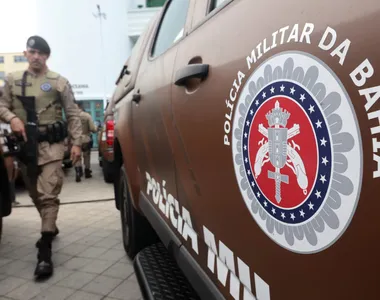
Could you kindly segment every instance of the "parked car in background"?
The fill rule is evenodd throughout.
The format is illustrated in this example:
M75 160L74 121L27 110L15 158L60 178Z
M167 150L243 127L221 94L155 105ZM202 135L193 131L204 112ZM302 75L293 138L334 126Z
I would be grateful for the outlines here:
M0 125L0 241L2 236L3 222L3 218L9 216L12 211L12 203L15 199L15 183L17 169L16 171L10 158L5 158L4 155L5 151L8 151L7 147L4 143L4 139L2 138L3 130Z
M113 161L114 163L114 128L115 124L114 119L115 97L116 93L114 93L111 99L107 104L104 115L104 119L103 124L100 125L98 132L98 154L99 164L102 168L104 179L108 184L114 181L115 175ZM128 70L129 57L121 71L117 79L115 84L118 85L121 78L125 79L124 80L124 84L126 89L128 88L129 82L126 78L130 78L130 74Z
M114 137L114 128L113 107L113 103L112 98L107 104L104 115L104 119L103 124L99 127L98 136L98 154L99 164L102 168L102 171L105 182L112 183L114 179L114 174L112 168L114 157L113 147Z

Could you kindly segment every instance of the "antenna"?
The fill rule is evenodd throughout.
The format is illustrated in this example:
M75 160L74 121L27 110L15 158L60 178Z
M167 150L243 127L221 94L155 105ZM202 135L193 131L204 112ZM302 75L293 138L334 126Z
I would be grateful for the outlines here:
M103 104L105 100L106 102L106 75L105 64L104 45L103 41L102 22L102 18L106 20L106 14L103 12L102 12L99 4L97 4L97 14L93 13L93 16L98 19L99 19L100 23L100 38L101 46L102 60L101 58L103 73L103 81L104 79L103 86Z
M101 11L100 5L98 3L97 6L98 12L95 14L94 12L93 14L95 18L99 18L99 19L103 18L106 19L106 14L102 12Z

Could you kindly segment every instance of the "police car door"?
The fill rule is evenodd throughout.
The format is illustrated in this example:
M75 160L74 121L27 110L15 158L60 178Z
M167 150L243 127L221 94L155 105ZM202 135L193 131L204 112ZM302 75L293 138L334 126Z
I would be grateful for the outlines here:
M323 0L316 2L294 1L290 7L287 1L218 0L212 1L197 1L191 30L179 48L174 71L172 101L174 124L179 136L174 147L177 170L178 198L185 204L199 238L199 254L192 250L191 242L185 246L228 298L272 300L283 299L315 299L370 298L369 286L374 294L376 289L372 264L378 254L378 227L374 223L379 204L372 196L362 198L361 185L368 187L366 193L377 193L378 161L376 139L370 133L380 132L371 126L378 126L378 108L373 106L367 118L367 111L379 97L375 68L379 60L376 30L366 31L364 35L353 29L375 26L377 21L366 16L380 9L380 2L334 1ZM367 158L363 158L361 138ZM369 222L373 231L365 228ZM329 14L327 10L340 12ZM365 256L360 247L365 247Z
M261 240L263 235L255 224L242 199L237 185L232 160L231 146L232 110L238 92L245 78L239 71L245 63L243 56L248 53L241 45L249 41L236 38L247 30L243 26L244 17L236 7L241 1L196 1L194 12L192 30L180 45L176 59L173 77L174 86L172 94L173 124L175 133L173 143L179 199L184 211L188 212L186 222L195 232L198 239L196 245L191 238L184 243L188 251L228 299L242 299L243 287L246 286L246 296L255 294L260 300L270 300L269 288L264 279L258 277L255 290L255 282L251 279L249 262L252 262L252 236L258 235ZM241 255L242 259L238 267L237 255ZM228 101L230 94L233 99ZM255 299L247 297L243 299Z
M153 218L157 220L156 215L160 215L160 219L169 224L175 234L181 235L176 229L183 227L173 220L177 220L178 202L176 198L175 168L170 141L167 128L172 126L171 97L173 69L175 58L178 48L178 41L185 32L189 6L189 0L168 1L163 9L161 18L157 23L156 30L153 31L150 41L146 48L139 70L134 91L132 107L134 146L136 150L140 180L141 191L145 197L140 202L141 208L148 219L152 219L152 213L156 214ZM173 204L174 211L169 210L168 200Z

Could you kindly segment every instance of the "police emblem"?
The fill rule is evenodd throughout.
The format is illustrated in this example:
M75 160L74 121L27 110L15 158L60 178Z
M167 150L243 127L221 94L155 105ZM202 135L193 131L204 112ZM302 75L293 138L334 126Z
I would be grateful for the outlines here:
M254 219L266 234L282 247L297 253L313 253L321 251L332 245L343 233L349 224L356 208L361 187L362 171L362 148L356 116L349 97L343 86L331 69L314 56L300 52L285 52L269 59L256 69L244 87L238 101L233 123L232 149L236 176L244 200Z
M44 82L41 86L41 90L45 92L49 92L52 88L51 84L47 82L45 84Z

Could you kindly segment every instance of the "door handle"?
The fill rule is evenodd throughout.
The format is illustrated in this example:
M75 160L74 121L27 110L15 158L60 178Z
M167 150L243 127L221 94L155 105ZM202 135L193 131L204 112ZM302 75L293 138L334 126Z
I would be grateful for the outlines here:
M137 93L133 94L132 99L132 101L136 103L137 105L140 101L141 99L141 95L138 91Z
M184 86L187 80L193 78L198 78L202 80L206 78L208 75L209 69L209 65L207 64L190 64L180 69L176 72L175 79L175 85L180 86Z

